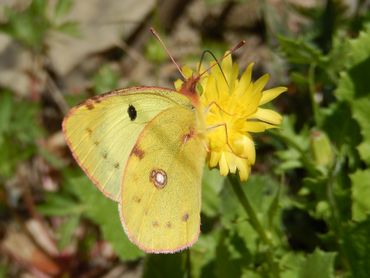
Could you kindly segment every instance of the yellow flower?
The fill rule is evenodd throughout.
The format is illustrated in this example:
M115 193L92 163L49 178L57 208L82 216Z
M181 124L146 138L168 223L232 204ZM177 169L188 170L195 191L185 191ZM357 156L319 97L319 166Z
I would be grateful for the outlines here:
M252 80L252 72L253 64L250 64L240 78L238 77L239 73L238 65L232 62L231 54L221 62L221 70L218 66L214 66L207 74L203 76L199 82L201 89L200 101L201 105L204 110L204 115L209 152L208 157L208 162L210 167L219 167L221 175L226 176L229 172L234 173L238 172L241 180L246 180L250 173L251 166L255 163L256 155L255 147L251 133L262 132L267 129L276 127L282 122L282 116L273 110L262 108L260 106L272 100L285 91L286 87L280 87L264 90L269 78L267 73L254 82ZM185 69L185 76L190 77L192 74L191 70ZM181 87L182 81L176 81L175 85L178 90Z

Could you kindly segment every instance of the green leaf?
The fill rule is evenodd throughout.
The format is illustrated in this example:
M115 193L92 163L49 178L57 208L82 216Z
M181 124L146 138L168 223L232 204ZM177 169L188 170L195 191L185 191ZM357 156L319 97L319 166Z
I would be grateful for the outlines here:
M284 278L295 278L299 277L300 267L304 264L305 260L305 258L303 254L300 253L286 252L280 260L281 277Z
M82 37L81 32L81 31L79 28L79 24L76 22L65 22L55 27L56 31L58 31L74 37L80 38Z
M262 278L266 277L266 275L260 274L254 271L255 270L244 269L242 270L242 274L241 278Z
M224 183L224 177L220 176L219 171L215 170L210 170L206 168L203 175L202 190L202 212L209 217L214 217L219 214L220 206L220 201L219 194L221 190Z
M154 38L150 38L150 39L146 45L145 53L145 57L149 60L156 63L160 63L168 59L168 57L166 53L160 43Z
M370 240L369 242L370 234L370 218L368 218L364 221L359 223L354 223L348 226L346 230L343 233L343 248L350 265L353 277L360 278L366 278L370 277Z
M350 41L350 49L351 57L350 64L347 71L342 72L336 92L336 96L341 100L347 101L350 105L353 116L361 127L362 143L357 148L363 161L370 165L370 130L369 132L370 104L369 96L370 94L370 88L368 84L368 77L370 70L370 27L361 32L360 33L359 37Z
M29 7L29 11L31 14L38 15L44 15L46 12L47 4L47 0L32 0L31 5Z
M148 255L145 261L144 268L143 277L154 278L158 277L159 278L182 277L186 277L185 274L186 274L185 261L189 251L184 251L180 253L170 254L162 254ZM190 275L187 276L190 277Z
M307 88L309 85L308 81L307 76L304 75L298 72L293 71L290 75L290 78L293 84L294 83L297 87L302 88Z
M280 164L276 167L276 171L279 173L283 172L297 168L301 168L305 166L313 168L314 166L311 161L305 161L303 155L309 153L309 132L307 127L302 128L299 132L296 132L294 127L295 125L295 118L292 116L288 117L284 117L280 130L278 132L272 131L270 132L283 141L288 147L287 149L277 151L277 156L282 160Z
M65 221L59 228L57 232L58 238L58 246L60 250L63 250L71 241L72 237L78 226L80 218L77 216L73 216L65 219Z
M370 70L370 27L359 33L358 38L349 41L350 46L348 51L351 55L348 64L348 70L342 72L336 92L336 96L340 99L350 101L354 98L361 97L366 97L370 93L370 89L368 85L368 73Z
M361 141L360 129L356 121L352 117L351 109L348 103L344 102L335 102L326 109L322 109L322 113L324 116L323 124L323 128L328 134L330 139L339 149L343 146L349 146L354 149ZM340 125L336 124L340 121Z
M364 30L360 32L358 37L354 39L350 40L351 61L350 62L351 66L358 64L368 59L370 52L370 25L367 25Z
M341 72L340 74L340 78L339 80L337 89L335 90L335 94L338 99L341 100L345 100L349 101L353 99L355 94L355 85L351 78L347 72Z
M362 143L358 146L358 150L362 159L370 166L370 97L363 97L365 98L356 99L352 104L353 116L359 124L361 128L361 132L363 139ZM370 73L370 66L369 71Z
M296 39L279 36L278 38L280 45L281 50L287 58L291 63L302 64L311 64L313 63L319 65L323 65L325 62L325 58L319 49L313 45L306 41L300 38Z
M267 217L268 215L268 228L271 229L273 228L274 224L275 221L280 211L280 201L281 189L281 185L279 184L274 197L273 198L269 207L268 210Z
M229 230L234 231L244 242L246 248L252 252L256 251L258 244L260 240L258 235L249 223L247 214L239 202L228 180L223 187L221 194L221 219L223 226ZM270 218L269 212L276 196L276 191L278 191L279 185L270 176L256 175L252 175L247 182L242 183L242 188L245 194L248 198L259 219L259 220L266 229L272 228L268 226L273 222Z
M103 65L96 74L93 79L94 83L94 88L95 92L99 93L104 93L112 90L118 87L118 82L120 77L116 71L112 69L113 68L108 65Z
M219 5L220 5L226 2L226 0L207 0L205 1L206 5L210 6Z
M37 206L37 210L44 215L49 216L69 216L80 215L85 209L84 205L79 203L75 200L71 199L71 197L64 194L58 193L52 193L46 195L46 201Z
M45 39L46 32L51 25L49 21L47 20L45 11L46 7L46 1L42 0L33 0L29 6L24 10L20 12L10 9L9 8L5 9L5 15L7 19L6 23L0 26L0 30L6 33L27 47L38 50L42 49L43 43L44 37Z
M350 44L348 39L345 35L341 33L337 33L333 40L333 46L328 55L328 64L326 70L332 81L335 81L336 84L338 80L338 73L342 71L350 65L350 59L351 55L350 48Z
M2 143L3 139L3 134L9 131L13 106L13 102L11 94L12 93L6 92L0 95L0 144Z
M303 263L299 272L299 278L311 278L313 277L318 278L329 278L334 277L334 259L337 253L331 252L324 252L318 249L316 249L313 254L309 255L304 263Z
M221 238L216 250L215 273L218 277L240 277L242 272L242 268L248 266L248 258L244 258L243 254L248 253L244 245L242 240L236 235L230 236L226 233ZM239 252L238 248L242 248L246 251Z
M20 145L16 138L7 135L6 137L0 145L0 177L7 177L5 178L11 177L16 169L17 165L22 161L24 161L31 157L36 151L35 146L29 145L24 146Z
M111 243L113 248L122 260L134 260L143 256L143 252L130 242L125 233L121 223L118 211L118 204L107 198L93 186L86 176L82 176L75 178L69 178L68 183L71 188L76 194L85 207L83 214L94 222L99 225L103 233L104 238Z
M301 253L297 253L289 252L284 255L280 261L280 267L282 270L281 278L297 278L295 277L304 278L329 278L334 277L334 261L336 254L333 252L326 252L316 249L314 252L306 257Z
M3 265L1 262L0 267L0 278L4 278L9 277L8 274L8 269L6 265Z
M71 9L73 5L73 0L58 0L58 1L55 7L54 14L55 12L55 17L59 18L65 16Z
M59 157L45 148L41 147L40 149L39 147L39 152L42 157L53 167L56 169L61 169L65 166L65 162Z
M358 221L364 220L370 212L370 170L369 169L365 170L359 170L350 176L352 184L352 216L353 220Z
M219 230L214 230L208 234L201 233L201 234L198 240L190 249L191 268L191 272L193 277L209 277L214 275L214 268L216 247L220 237L220 233Z
M13 99L12 93L0 91L0 176L10 177L15 169L19 162L27 159L37 151L35 141L41 136L42 131L36 117L39 112L39 106L33 103Z
M345 72L342 72L340 78L338 86L336 93L337 97L341 100L345 100L350 101L355 98L363 97L366 98L370 93L370 88L368 85L368 73L370 70L370 53L369 51L367 59L366 59L355 65Z

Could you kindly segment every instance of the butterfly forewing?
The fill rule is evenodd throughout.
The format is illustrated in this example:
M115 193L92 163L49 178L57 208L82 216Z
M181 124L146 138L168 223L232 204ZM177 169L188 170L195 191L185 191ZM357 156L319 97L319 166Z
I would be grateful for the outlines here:
M107 196L116 201L120 200L120 189L122 181L122 176L128 159L139 137L143 130L158 114L167 109L177 107L190 107L191 105L187 98L173 91L167 89L147 87L139 87L120 90L88 100L84 103L72 109L63 121L63 130L68 144L74 157L78 163L98 188Z

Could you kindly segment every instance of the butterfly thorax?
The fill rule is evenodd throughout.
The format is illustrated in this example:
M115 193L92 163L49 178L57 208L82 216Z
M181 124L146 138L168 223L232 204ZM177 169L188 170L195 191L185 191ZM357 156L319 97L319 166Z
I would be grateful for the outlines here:
M199 96L196 89L198 83L200 79L200 75L198 73L197 75L193 75L189 78L185 80L180 89L179 92L184 95L190 100L192 104L195 109L196 119L196 127L195 125L196 130L193 132L191 137L197 136L198 137L203 141L205 145L207 145L206 140L206 127L203 107L199 99Z

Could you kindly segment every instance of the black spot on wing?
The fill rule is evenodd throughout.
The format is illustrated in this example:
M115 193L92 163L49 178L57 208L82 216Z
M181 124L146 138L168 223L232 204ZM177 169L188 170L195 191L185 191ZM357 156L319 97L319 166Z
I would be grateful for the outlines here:
M135 120L137 116L137 112L134 106L130 104L127 110L127 112L132 122L133 121Z

